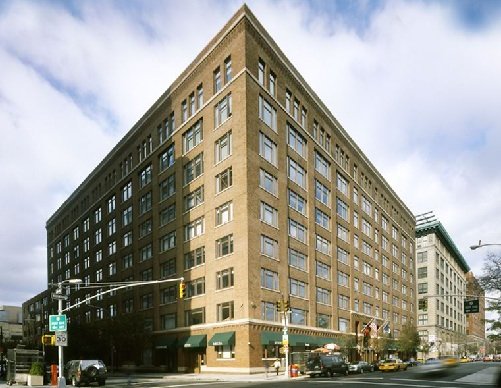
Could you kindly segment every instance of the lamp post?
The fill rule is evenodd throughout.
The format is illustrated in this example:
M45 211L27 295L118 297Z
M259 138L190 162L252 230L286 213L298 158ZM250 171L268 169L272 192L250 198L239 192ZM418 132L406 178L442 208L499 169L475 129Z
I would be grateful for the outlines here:
M475 250L482 247L489 246L501 246L501 244L497 243L486 243L482 244L481 240L478 241L480 242L476 245L469 246L471 250Z
M58 297L57 296L58 302L58 316L62 315L63 311L63 286L67 284L77 284L82 283L82 279L68 279L61 282L57 283L57 287L55 293ZM63 371L63 346L58 344L58 388L66 387L66 382Z

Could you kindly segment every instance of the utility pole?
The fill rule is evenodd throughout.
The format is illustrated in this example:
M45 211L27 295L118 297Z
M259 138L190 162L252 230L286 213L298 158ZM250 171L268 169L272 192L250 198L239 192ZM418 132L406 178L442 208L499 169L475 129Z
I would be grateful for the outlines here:
M290 309L290 305L289 300L284 300L283 295L280 300L277 301L277 309L282 315L283 332L282 339L282 345L284 349L285 357L285 368L286 378L289 378L289 352L288 329L288 324Z

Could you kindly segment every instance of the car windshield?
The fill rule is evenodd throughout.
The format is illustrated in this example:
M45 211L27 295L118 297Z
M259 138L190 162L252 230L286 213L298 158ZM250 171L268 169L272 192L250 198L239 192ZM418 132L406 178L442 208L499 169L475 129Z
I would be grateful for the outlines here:
M382 362L386 364L387 363L394 363L397 361L393 360L385 360Z
M82 367L84 368L88 368L86 367L94 365L98 366L100 366L103 364L98 360L82 360Z

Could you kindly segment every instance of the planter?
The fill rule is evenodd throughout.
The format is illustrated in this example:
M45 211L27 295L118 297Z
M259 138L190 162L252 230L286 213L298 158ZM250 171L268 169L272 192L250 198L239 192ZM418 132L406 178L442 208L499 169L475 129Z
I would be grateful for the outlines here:
M43 376L35 375L28 375L27 385L30 386L43 386Z

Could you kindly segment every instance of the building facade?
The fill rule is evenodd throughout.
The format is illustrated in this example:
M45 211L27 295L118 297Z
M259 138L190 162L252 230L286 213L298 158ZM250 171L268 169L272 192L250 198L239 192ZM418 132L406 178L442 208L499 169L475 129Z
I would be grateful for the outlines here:
M416 239L416 254L417 296L418 300L417 313L417 326L421 340L421 346L420 358L438 358L444 356L459 356L467 339L466 335L467 321L464 312L464 301L467 295L467 284L466 277L470 269L465 260L444 227L433 215L417 216Z
M23 320L22 311L21 307L15 306L0 305L0 325L2 338L2 342L0 345L3 345L3 343L14 341L15 342L22 340L22 324Z
M292 352L301 352L326 343L339 343L351 337L358 342L360 331L369 323L389 323L396 338L405 323L415 323L414 216L296 70L248 8L244 5L47 222L48 252L48 284L75 278L83 279L83 285L72 289L65 306L75 304L120 282L185 278L188 297L179 300L176 281L159 285L147 285L105 295L70 311L71 324L140 316L144 332L150 333L150 339L142 344L141 363L159 365L175 371L229 371L250 373L263 369L263 358L281 356L282 322L275 303L282 298L290 303L288 344ZM373 355L378 350L364 349Z
M466 314L467 322L466 332L467 336L467 341L464 347L464 353L468 355L473 355L477 354L481 356L485 355L485 309L485 292L472 272L471 271L467 273L466 278L467 283L466 286L468 298L477 299L479 300L479 313Z

